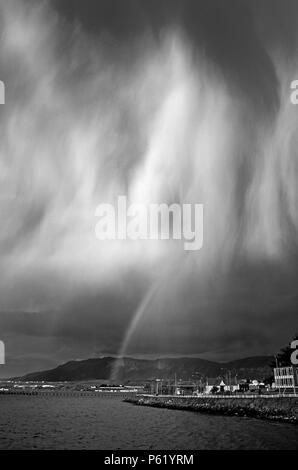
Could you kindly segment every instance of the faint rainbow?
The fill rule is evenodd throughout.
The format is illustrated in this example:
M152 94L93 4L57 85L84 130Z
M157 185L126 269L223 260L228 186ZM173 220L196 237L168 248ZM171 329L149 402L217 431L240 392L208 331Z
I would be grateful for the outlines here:
M131 339L139 322L143 317L150 303L158 289L160 285L159 278L158 281L154 282L141 301L137 309L127 330L116 360L111 375L110 380L112 381L116 379L124 356Z

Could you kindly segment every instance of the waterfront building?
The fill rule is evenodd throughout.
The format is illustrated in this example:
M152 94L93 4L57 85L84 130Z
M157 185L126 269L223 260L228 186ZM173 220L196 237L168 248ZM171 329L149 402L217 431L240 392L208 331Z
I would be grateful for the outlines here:
M209 394L212 393L222 393L229 392L233 393L239 391L240 387L237 378L232 378L230 377L226 382L222 379L219 377L217 378L208 378L206 384L205 389L205 393Z
M207 380L205 388L205 393L210 394L210 393L214 393L223 392L224 390L225 384L222 379L218 377L216 378L207 378Z
M196 392L198 391L198 385L194 383L190 382L180 382L176 385L175 390L175 394L178 395L192 395Z
M296 393L298 390L298 372L297 367L291 366L289 367L280 367L274 368L274 382L275 388L276 388L284 392L287 391L291 391L291 390Z

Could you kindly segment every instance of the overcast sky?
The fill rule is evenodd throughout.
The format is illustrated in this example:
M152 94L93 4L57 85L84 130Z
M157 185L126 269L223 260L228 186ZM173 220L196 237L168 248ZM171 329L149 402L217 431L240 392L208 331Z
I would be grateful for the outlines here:
M274 353L297 332L298 282L298 108L290 103L290 82L298 77L297 1L271 0L188 0L0 0L1 41L0 52L0 78L6 84L6 104L0 107L0 202L1 220L0 243L0 338L6 344L6 366L1 366L0 375L5 376L51 367L67 360L118 354L141 356L195 355L220 361L247 356ZM121 194L126 194L130 202L204 203L204 245L201 251L187 252L179 242L148 242L100 241L95 238L95 210L99 203L114 203Z

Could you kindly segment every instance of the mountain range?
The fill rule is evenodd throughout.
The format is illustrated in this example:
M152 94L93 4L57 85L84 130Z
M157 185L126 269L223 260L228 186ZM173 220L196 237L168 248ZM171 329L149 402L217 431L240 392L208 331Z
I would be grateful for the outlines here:
M94 358L67 362L53 369L31 373L18 378L25 381L46 381L50 382L67 381L78 381L99 380L117 383L139 382L159 378L169 380L173 379L176 374L177 379L188 380L210 377L224 377L230 373L232 377L236 376L241 379L263 379L272 375L272 370L269 364L273 361L273 356L256 356L223 363L197 358L163 358L151 360L145 359L126 358L118 359L111 357Z

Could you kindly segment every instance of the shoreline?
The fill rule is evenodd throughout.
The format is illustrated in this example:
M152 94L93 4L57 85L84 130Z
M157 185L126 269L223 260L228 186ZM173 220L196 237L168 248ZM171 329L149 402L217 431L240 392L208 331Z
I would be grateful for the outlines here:
M201 397L155 396L151 396L142 395L125 399L124 401L139 406L145 406L170 409L205 413L217 415L255 418L284 423L298 424L298 397L276 397L272 398L256 397L252 398L248 397L239 398L231 397Z

